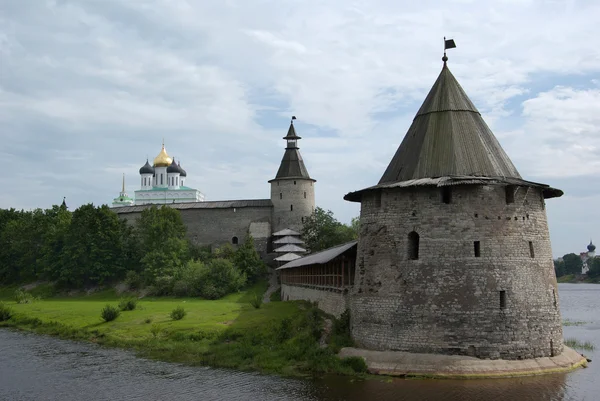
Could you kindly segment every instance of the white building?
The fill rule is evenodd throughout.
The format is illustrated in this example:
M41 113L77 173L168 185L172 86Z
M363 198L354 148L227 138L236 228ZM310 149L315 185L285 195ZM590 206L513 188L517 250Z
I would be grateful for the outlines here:
M198 190L184 185L187 178L187 172L167 154L163 143L161 151L154 160L152 166L146 161L145 165L140 168L140 189L135 191L135 205L180 203L185 202L200 202L204 201L204 195Z

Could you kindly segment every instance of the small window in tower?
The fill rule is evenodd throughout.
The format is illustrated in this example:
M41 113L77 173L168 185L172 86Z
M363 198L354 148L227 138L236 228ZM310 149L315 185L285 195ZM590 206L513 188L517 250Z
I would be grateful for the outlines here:
M282 198L282 193L280 193L280 201Z
M419 256L419 234L413 231L408 234L408 256L410 260L417 260Z
M233 245L237 245L238 243L238 238L237 236L233 236L231 241Z
M294 185L296 185L296 181L294 181Z
M290 211L293 211L293 205L290 205Z
M515 202L515 187L510 185L505 187L505 194L506 204L510 204Z
M448 186L444 186L446 187L442 187L441 191L442 197L442 202L446 204L450 204L452 199L452 192L450 187Z
M160 177L160 182L162 186L163 184L163 174L161 174Z
M501 290L499 293L500 297L500 307L501 309L505 309L506 307L506 292L505 290Z
M307 195L306 197L306 192L304 192L304 197L306 200Z
M301 222L304 223L304 217L301 217Z
M379 191L375 193L375 196L374 201L375 207L381 207L381 191Z
M529 247L530 257L533 258L535 257L535 255L533 243L532 241L529 241Z
M480 249L480 241L474 241L474 255L475 257L479 257L481 256Z

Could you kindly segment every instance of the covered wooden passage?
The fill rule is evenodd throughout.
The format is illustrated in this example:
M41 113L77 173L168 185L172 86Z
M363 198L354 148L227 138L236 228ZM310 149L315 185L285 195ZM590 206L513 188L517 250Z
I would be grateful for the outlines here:
M357 240L306 256L288 263L278 268L282 285L300 286L326 290L332 290L341 291L350 288L354 285L354 281L356 258Z

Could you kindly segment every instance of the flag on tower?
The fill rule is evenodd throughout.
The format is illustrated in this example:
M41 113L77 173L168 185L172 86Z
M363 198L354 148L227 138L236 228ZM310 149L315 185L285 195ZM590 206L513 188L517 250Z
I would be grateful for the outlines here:
M445 46L444 50L454 48L456 48L456 45L453 39L447 39L447 41L444 37L445 42Z

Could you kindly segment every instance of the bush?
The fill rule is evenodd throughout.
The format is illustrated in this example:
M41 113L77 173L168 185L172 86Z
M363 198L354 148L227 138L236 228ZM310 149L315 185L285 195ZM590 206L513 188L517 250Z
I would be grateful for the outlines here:
M263 298L256 294L254 294L253 298L250 300L250 304L255 308L259 310L262 305L263 301Z
M161 329L159 325L155 323L156 324L152 324L150 331L153 337L156 338L157 338L161 331Z
M15 292L15 301L19 304L25 304L33 302L35 299L30 293L20 290L22 289L17 289Z
M366 373L367 371L367 365L365 361L362 357L349 357L345 358L343 358L340 362L342 366L344 366L348 367L357 373Z
M136 290L141 288L143 283L142 277L136 272L134 271L127 271L124 282L128 287L131 290Z
M174 320L180 320L184 318L186 314L186 312L182 306L177 306L170 314L171 319Z
M152 322L152 319L150 318L146 318L144 321L144 323L148 324Z
M160 276L155 279L153 289L153 295L159 296L166 295L171 295L173 290L173 278L170 276Z
M103 309L102 308L101 315L102 319L106 322L109 322L115 320L120 314L120 312L118 308L107 304Z
M2 302L0 302L0 322L9 320L13 315L13 310Z
M119 309L122 311L132 311L136 309L138 301L136 298L130 297L128 298L122 298L119 303Z

